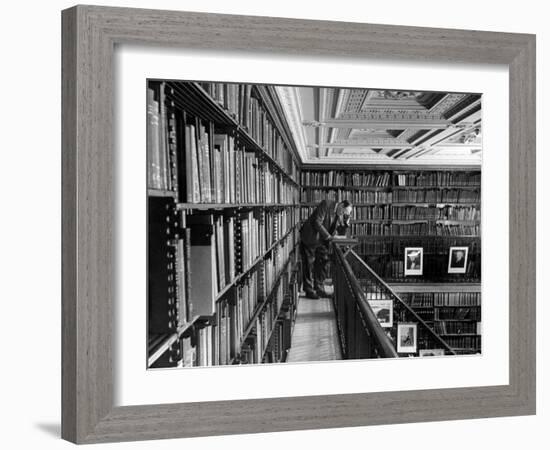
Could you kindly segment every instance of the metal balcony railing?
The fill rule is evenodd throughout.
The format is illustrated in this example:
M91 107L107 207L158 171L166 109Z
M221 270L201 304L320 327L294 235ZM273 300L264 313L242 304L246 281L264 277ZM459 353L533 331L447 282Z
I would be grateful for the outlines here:
M344 359L386 358L408 356L419 356L421 350L433 354L456 354L454 350L434 331L430 325L395 293L353 250L347 248L336 242L332 247L332 276L334 287L334 300L340 340Z
M379 322L369 305L365 294L348 261L340 245L336 244L332 246L332 277L334 288L334 295L335 309L342 352L344 359L387 358L398 357L395 347Z

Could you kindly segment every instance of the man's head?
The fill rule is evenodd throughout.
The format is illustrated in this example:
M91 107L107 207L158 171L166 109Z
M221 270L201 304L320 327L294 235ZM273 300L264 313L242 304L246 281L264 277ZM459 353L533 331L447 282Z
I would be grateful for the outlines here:
M464 251L460 250L458 250L455 252L455 256L456 260L460 261L461 260L464 258Z
M351 203L347 200L343 200L342 202L338 203L336 210L336 214L339 216L343 217L344 221L347 222L351 217L352 212L353 208Z

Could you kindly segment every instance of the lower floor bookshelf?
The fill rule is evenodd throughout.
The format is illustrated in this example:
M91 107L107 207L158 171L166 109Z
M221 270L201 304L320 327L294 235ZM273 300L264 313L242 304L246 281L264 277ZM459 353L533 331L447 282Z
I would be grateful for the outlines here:
M481 353L482 322L481 311L481 283L427 283L425 284L390 284L395 293L415 311L435 332L443 340L458 354Z

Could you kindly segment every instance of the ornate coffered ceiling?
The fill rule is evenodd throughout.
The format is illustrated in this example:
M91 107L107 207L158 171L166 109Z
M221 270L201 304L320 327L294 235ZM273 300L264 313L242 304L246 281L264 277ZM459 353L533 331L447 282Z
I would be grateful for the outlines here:
M397 164L422 165L472 165L477 166L481 164L481 94L361 89L276 86L275 88L303 162L337 164L363 163L387 165Z

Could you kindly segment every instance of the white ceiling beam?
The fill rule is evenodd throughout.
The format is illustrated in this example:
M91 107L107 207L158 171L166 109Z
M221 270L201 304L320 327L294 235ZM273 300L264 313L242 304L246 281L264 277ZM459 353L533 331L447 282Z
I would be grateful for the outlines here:
M340 128L361 129L365 128L392 129L403 129L407 128L422 129L442 129L450 127L455 128L455 126L452 122L444 120L427 120L423 119L401 120L386 120L368 119L360 120L338 119L329 119L331 118L320 121L304 121L303 126L319 127L320 129L333 128Z
M344 142L336 141L332 143L327 143L320 145L314 144L310 147L317 147L321 149L334 148L363 148L367 147L380 148L400 148L411 147L411 144L405 141L378 140L372 139L374 140L362 140L356 143Z

